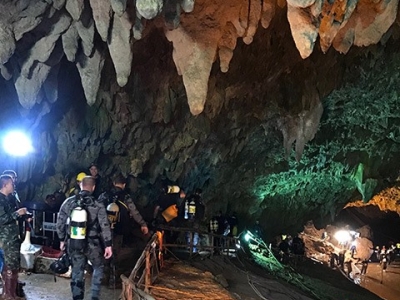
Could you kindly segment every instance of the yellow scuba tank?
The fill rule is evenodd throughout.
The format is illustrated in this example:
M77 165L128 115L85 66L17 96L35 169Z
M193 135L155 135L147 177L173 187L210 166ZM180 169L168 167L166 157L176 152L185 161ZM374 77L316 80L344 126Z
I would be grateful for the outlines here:
M87 213L85 209L80 206L76 206L72 211L70 217L70 241L69 246L71 250L83 250L86 245L86 235L87 217Z
M189 219L193 219L195 217L196 209L196 204L193 198L189 203L188 206L188 213Z
M119 206L114 202L112 202L106 207L108 219L110 223L111 229L114 229L115 225L119 220Z

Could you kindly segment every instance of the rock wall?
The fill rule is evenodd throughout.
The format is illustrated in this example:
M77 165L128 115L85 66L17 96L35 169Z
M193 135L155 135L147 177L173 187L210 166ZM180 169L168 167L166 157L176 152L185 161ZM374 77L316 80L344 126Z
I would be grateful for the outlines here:
M118 171L131 176L130 187L140 207L150 207L157 196L161 182L176 182L190 193L196 187L203 187L208 217L220 209L227 213L238 212L243 225L258 218L271 235L301 227L308 218L322 223L335 216L357 189L351 175L351 169L363 161L367 178L383 178L382 169L389 164L391 175L399 165L390 162L396 150L398 115L392 114L382 132L379 124L385 124L383 117L370 126L364 125L362 116L385 105L373 91L372 85L382 87L390 112L398 103L397 96L390 96L399 80L394 70L399 64L393 52L398 46L396 25L391 30L390 47L379 46L362 49L339 50L351 41L357 45L375 43L393 22L392 14L396 1L384 4L344 3L340 26L329 10L330 4L324 3L318 12L316 2L303 4L262 1L230 1L222 4L216 1L147 1L135 1L70 1L19 1L9 1L0 4L8 16L0 14L0 20L8 20L2 31L4 43L1 52L0 100L3 104L1 131L22 126L34 139L36 152L28 158L11 159L2 153L0 167L16 169L20 175L20 188L22 199L40 199L60 188L64 180L72 178L95 160L106 178ZM305 31L311 24L320 37L321 47L314 48L314 33ZM335 44L340 35L352 31L354 38ZM367 21L359 19L363 10L373 6ZM342 83L343 75L348 85L335 93L329 94ZM353 122L348 116L360 110L360 117ZM384 61L391 61L390 70L384 68ZM371 154L387 149L377 157ZM383 140L371 140L369 135ZM348 53L344 56L334 49Z
M378 42L394 22L397 15L398 0L384 1L350 1L293 0L288 1L264 0L237 0L225 2L213 0L154 0L150 1L90 0L19 1L7 0L0 3L0 36L2 43L0 50L0 66L2 76L8 80L13 77L19 100L24 108L29 109L43 100L43 92L51 103L57 99L57 86L53 81L58 72L60 60L65 55L68 60L75 63L80 75L87 103L91 106L97 99L104 58L109 53L115 69L117 84L122 87L126 85L132 71L133 44L144 36L154 27L161 28L167 38L173 45L172 55L178 74L182 76L191 113L196 116L202 112L207 98L210 73L214 62L218 59L222 72L227 72L239 37L246 44L251 44L259 24L267 29L280 10L286 11L293 39L302 58L309 58L319 35L321 49L325 52L332 46L341 53L347 53L352 45L367 46Z

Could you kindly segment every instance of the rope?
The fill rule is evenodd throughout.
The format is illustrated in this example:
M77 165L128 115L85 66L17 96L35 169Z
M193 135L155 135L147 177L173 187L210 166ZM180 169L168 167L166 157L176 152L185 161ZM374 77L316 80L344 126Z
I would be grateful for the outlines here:
M189 296L190 298L188 299L193 299L193 294L188 292L180 291L181 290L171 289L166 287L162 287L150 285L148 287L153 289L160 290L169 291L174 293L178 293ZM139 284L143 286L145 284ZM201 294L205 295L204 293ZM199 298L202 299L204 298ZM200 290L199 292L201 292Z
M244 268L246 270L242 270L235 265L228 256L228 262L230 263L235 267L242 272L246 274L247 280L247 281L249 285L253 290L257 296L258 296L263 300L268 300L268 299L264 297L261 293L254 285L251 281L249 275L249 273L244 264L240 259L238 254L236 256L238 260ZM240 236L242 234L239 234L239 238Z

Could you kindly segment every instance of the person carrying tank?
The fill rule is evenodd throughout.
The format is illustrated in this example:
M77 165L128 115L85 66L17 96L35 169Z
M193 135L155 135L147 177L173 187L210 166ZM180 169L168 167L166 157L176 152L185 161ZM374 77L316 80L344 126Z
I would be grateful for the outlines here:
M186 226L194 230L186 232L186 240L187 244L192 246L193 253L197 253L197 247L200 238L199 235L200 222L202 221L204 217L205 207L202 201L201 197L202 191L200 188L196 188L194 194L188 197L184 202L184 218L186 221Z
M110 224L113 231L113 246L114 260L117 259L117 256L121 249L123 244L127 244L132 236L132 219L140 225L142 234L147 235L149 231L147 225L135 205L129 193L125 189L127 181L125 177L120 173L113 178L113 187L109 192L102 193L98 200L108 205L107 206L107 213L109 217ZM106 273L111 273L109 277L109 288L115 288L115 261L111 262L111 263L110 270ZM110 218L111 215L116 218Z
M93 270L91 286L91 299L96 300L100 299L100 290L104 267L104 258L109 259L112 255L112 242L111 231L107 216L106 210L103 203L95 199L92 195L95 188L95 179L89 176L85 176L80 183L81 192L77 195L67 198L61 206L57 220L56 227L57 233L60 240L60 249L68 252L72 267L71 286L72 295L74 300L79 300L84 299L85 285L85 279L84 275L86 263L90 260ZM103 242L105 248L103 250Z
M157 227L159 223L160 224L167 225L171 227L178 227L178 222L179 208L181 204L184 200L186 196L185 192L178 186L168 186L162 193L159 197L155 204L155 208L153 214L153 219L152 223L153 227ZM165 230L165 238L168 243L174 243L179 236L179 232L175 231Z

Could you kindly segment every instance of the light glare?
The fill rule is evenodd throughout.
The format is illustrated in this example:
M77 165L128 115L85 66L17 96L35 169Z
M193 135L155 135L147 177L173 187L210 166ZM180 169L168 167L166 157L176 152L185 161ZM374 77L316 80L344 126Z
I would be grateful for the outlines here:
M3 143L3 147L4 151L10 155L15 156L24 156L33 151L33 148L32 143L30 139L27 135L22 132L18 131L13 131L8 133L4 136Z
M250 238L250 234L248 233L246 233L244 237L246 241L249 241Z
M335 237L338 242L344 244L349 241L350 241L351 237L349 231L345 230L340 230L335 233Z

